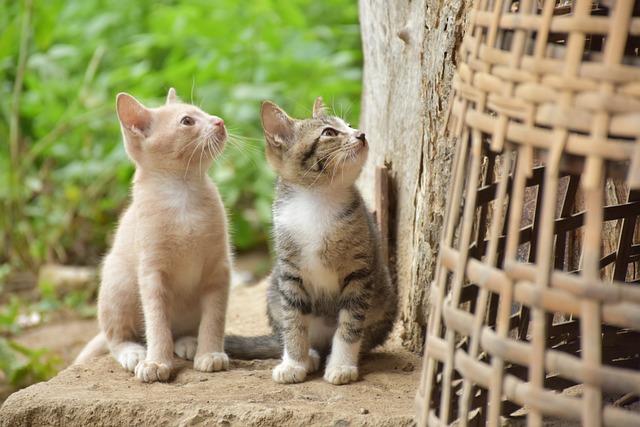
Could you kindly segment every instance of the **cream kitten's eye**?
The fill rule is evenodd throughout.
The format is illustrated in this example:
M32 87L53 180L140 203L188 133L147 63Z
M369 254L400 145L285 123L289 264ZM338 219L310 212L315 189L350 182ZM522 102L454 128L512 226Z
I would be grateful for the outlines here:
M338 135L339 133L339 132L332 128L325 128L322 132L321 136L334 137Z
M193 126L195 123L194 119L188 116L186 116L182 118L180 123L183 125L188 126Z

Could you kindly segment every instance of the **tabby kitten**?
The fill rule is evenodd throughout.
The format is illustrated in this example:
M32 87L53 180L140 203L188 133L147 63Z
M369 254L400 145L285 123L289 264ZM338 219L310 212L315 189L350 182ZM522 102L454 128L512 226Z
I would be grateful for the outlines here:
M324 379L333 384L345 384L358 379L358 358L384 342L392 329L397 309L397 289L391 281L386 263L380 256L379 237L373 220L355 184L368 154L368 144L363 132L352 128L339 118L326 115L322 99L315 100L312 119L295 120L274 104L266 100L262 106L262 122L265 134L267 159L279 176L273 208L276 261L267 295L269 320L276 336L284 349L282 362L273 370L273 379L280 383L298 383L320 368L320 356L328 355ZM225 344L228 351L232 340L229 336Z
M173 353L183 358L193 359L195 370L210 372L228 368L228 358L223 349L223 339L231 266L226 214L216 187L206 173L214 158L225 146L227 135L223 120L178 100L174 90L170 88L166 104L159 108L147 108L130 95L122 93L117 96L117 113L120 120L126 151L137 166L132 189L132 203L121 218L112 248L104 259L98 302L98 310L101 332L88 344L75 361L81 363L108 350L119 363L143 382L169 380L173 363Z

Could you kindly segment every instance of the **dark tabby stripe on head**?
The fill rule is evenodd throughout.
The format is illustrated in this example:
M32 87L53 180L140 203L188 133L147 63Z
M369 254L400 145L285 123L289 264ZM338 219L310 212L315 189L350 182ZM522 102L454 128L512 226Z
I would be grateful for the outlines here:
M312 143L310 147L306 153L304 155L302 159L302 165L304 166L306 163L315 153L316 152L320 137L317 137Z

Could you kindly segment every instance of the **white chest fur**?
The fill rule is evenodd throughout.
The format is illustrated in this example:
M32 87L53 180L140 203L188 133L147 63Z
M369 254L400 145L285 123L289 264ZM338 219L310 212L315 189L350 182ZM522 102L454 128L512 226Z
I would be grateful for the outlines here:
M205 277L212 273L204 268L213 268L218 264L216 260L223 262L227 258L226 245L226 226L224 222L223 209L213 186L208 181L171 179L172 177L156 177L145 181L134 197L136 217L136 235L138 251L148 253L149 260L166 268L171 286L175 286L185 297L202 285Z
M295 242L301 249L301 260L300 264L302 279L311 286L310 291L332 293L339 291L338 275L333 266L323 264L319 255L325 248L327 235L332 232L336 224L336 216L343 208L342 199L334 195L329 196L305 191L296 193L291 197L280 203L275 213L274 220L278 228L285 230L291 235Z

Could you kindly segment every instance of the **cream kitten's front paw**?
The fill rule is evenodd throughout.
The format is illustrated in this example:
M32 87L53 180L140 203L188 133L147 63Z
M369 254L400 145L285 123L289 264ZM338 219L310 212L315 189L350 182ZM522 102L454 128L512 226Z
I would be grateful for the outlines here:
M347 384L358 379L358 369L356 366L344 365L337 365L335 366L328 366L325 371L324 379L328 382L336 385Z
M304 381L307 375L307 371L304 367L299 364L296 364L289 361L284 361L276 367L273 371L272 377L274 381L285 384L298 383Z
M197 338L190 336L184 336L177 339L174 344L174 353L179 357L183 359L189 360L193 360L195 356L197 348Z
M138 364L146 358L146 350L141 346L131 346L131 348L122 351L117 355L117 360L124 368L130 372L134 372Z
M135 376L142 382L168 381L171 372L171 368L169 365L162 363L158 363L150 361L140 361L135 369Z
M229 366L229 360L227 354L220 352L215 353L207 353L197 356L194 361L194 369L198 371L205 372L213 372L223 370L227 370Z

